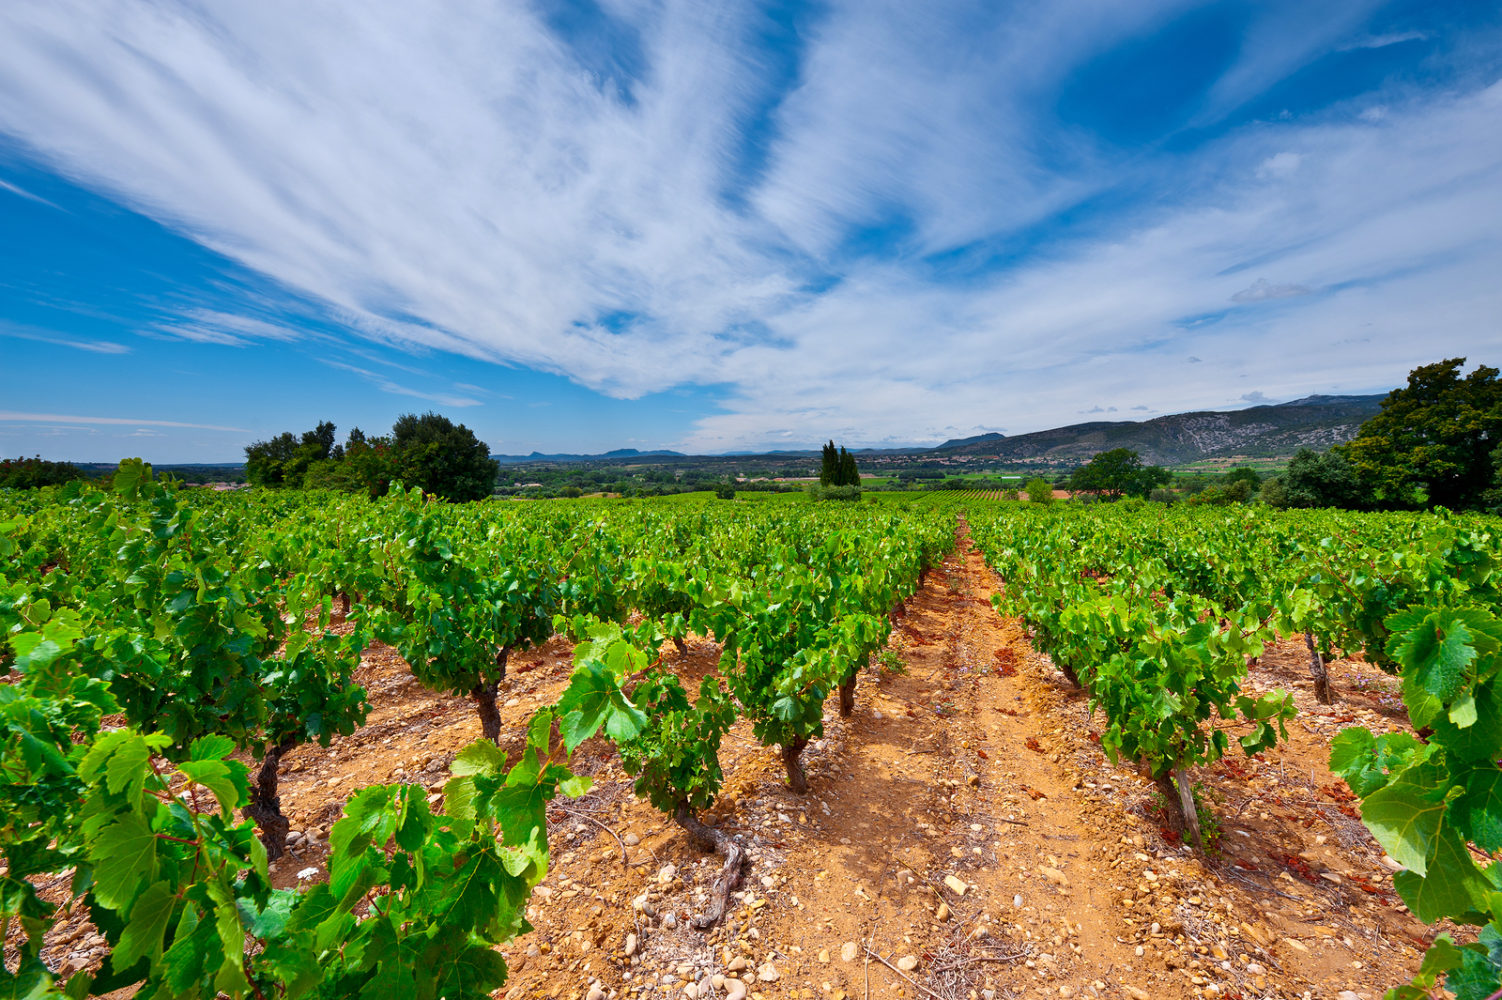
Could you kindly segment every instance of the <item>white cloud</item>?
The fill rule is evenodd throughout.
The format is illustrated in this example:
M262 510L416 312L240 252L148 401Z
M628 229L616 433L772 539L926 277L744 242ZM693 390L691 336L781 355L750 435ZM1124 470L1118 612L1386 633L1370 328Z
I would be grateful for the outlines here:
M627 396L660 387L664 369L690 380L705 376L720 341L712 334L751 317L791 293L798 281L759 247L771 230L724 207L722 166L747 89L735 58L736 15L698 8L647 14L652 72L629 106L598 90L590 74L520 5L370 5L355 19L336 9L277 3L198 8L107 3L6 5L0 19L0 125L74 175L192 234L212 248L332 306L343 320L377 341L421 345L564 372L593 387ZM242 332L196 322L170 332L217 343L243 343ZM643 320L622 334L599 327L593 318L612 311L641 314Z
M37 195L14 184L0 179L0 190L6 191L23 198L54 208L59 208L56 204L47 199Z
M1001 418L1020 432L1071 422L1082 400L1141 399L1157 413L1239 405L1242 390L1228 391L1232 380L1253 379L1270 398L1295 398L1315 392L1378 391L1399 383L1410 368L1438 357L1466 355L1480 361L1495 354L1502 244L1490 221L1502 215L1502 131L1490 127L1502 111L1501 83L1478 93L1415 105L1378 127L1361 124L1260 127L1205 153L1199 168L1225 180L1123 230L1077 244L1071 252L1021 266L981 288L932 288L879 268L772 322L789 349L748 348L732 356L743 376L730 413L705 419L682 446L698 450L772 440L769 426L806 426L804 441L844 431L937 440ZM1298 276L1300 286L1323 289L1277 310L1225 309L1225 303L1247 287L1251 267ZM1309 153L1295 178L1264 177L1233 164L1257 164L1290 145ZM1181 377L1185 359L1197 363L1192 382ZM1359 352L1349 346L1353 337L1368 338Z
M0 410L0 422L11 422L101 426L126 425L138 427L163 427L245 433L250 433L244 428L165 420L143 419L127 417L104 417L64 414L24 412Z
M1502 88L1388 102L1383 118L1259 123L1201 150L1125 163L1047 116L1060 80L1089 56L1153 30L1188 4L1063 2L1023 9L989 30L924 5L836 3L814 24L795 87L770 112L770 145L749 181L737 172L753 110L771 97L745 42L760 15L743 5L608 4L640 36L647 70L625 102L522 5L367 3L359 11L282 0L225 5L18 1L0 6L0 127L56 166L329 308L338 320L374 343L443 351L564 374L601 392L628 397L690 383L727 392L725 412L704 419L674 446L708 451L844 437L857 444L961 436L1000 422L1022 431L1068 420L1085 401L1127 400L1157 412L1235 404L1243 376L1275 397L1392 385L1413 363L1493 345L1502 249L1490 221L1502 215ZM1250 26L1243 51L1206 97L1198 121L1211 121L1358 31L1371 4L1290 5ZM989 276L936 282L917 256L1008 236L1124 179L1157 192L1126 214ZM194 311L157 333L233 346L290 336L275 320ZM403 381L337 362L384 391L462 407L479 394L450 382L430 392L415 367ZM897 220L911 227L903 252L882 258L841 252L852 231ZM1290 300L1278 310L1228 307L1272 298Z
M1338 46L1338 40L1351 34L1380 4L1381 0L1338 0L1334 2L1260 5L1264 16L1253 19L1241 33L1240 57L1219 79L1207 97L1199 124L1207 124L1218 119L1308 62Z
M24 326L0 320L0 337L4 337L46 343L99 354L125 354L130 352L130 347L113 341L81 340L51 331L28 326Z
M442 405L461 408L480 405L480 401L469 396L461 396L448 393L425 391L400 384L375 372L345 363L326 359L318 359L324 364L330 367L356 374L386 393L422 399Z
M1302 160L1301 154L1285 151L1276 154L1263 161L1258 171L1259 177L1278 179L1286 178L1296 172Z
M244 347L258 340L289 342L305 336L286 326L253 317L199 308L182 311L179 321L158 323L153 329L154 333L194 342Z
M1306 286L1295 284L1273 284L1265 278L1259 278L1249 286L1231 295L1231 302L1244 303L1295 297L1311 294L1312 290Z
M1339 47L1341 51L1381 48L1410 41L1426 40L1429 36L1426 32L1415 30L1375 35L1366 35Z

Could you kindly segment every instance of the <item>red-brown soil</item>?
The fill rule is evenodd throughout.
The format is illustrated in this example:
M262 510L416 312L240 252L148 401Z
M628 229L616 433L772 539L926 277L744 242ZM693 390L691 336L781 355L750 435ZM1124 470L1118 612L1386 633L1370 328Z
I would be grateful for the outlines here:
M506 949L513 972L506 997L723 997L739 991L729 978L747 978L751 998L1240 997L1374 997L1410 976L1433 932L1410 917L1391 890L1391 873L1327 761L1330 738L1346 724L1392 729L1405 725L1394 679L1353 660L1329 665L1338 704L1325 708L1312 701L1301 642L1273 649L1251 672L1253 686L1292 688L1300 711L1286 742L1253 761L1237 755L1196 774L1219 834L1206 861L1163 837L1153 784L1128 765L1110 765L1096 743L1102 720L1030 644L1022 626L998 616L987 599L999 583L969 544L926 578L893 632L903 674L862 673L854 718L842 721L830 699L825 737L805 752L812 792L800 797L786 790L778 751L759 746L743 723L724 742L725 789L709 820L745 840L751 859L744 885L721 926L706 934L688 928L719 871L719 858L697 853L674 825L635 797L610 744L598 739L582 746L574 767L596 778L590 793L549 811L553 867L529 908L536 929ZM283 805L304 840L273 867L278 884L323 878L324 839L350 790L372 782L419 781L439 793L453 753L479 736L479 722L468 702L423 690L392 650L372 647L359 674L375 707L365 728L329 748L300 747L284 761ZM515 742L533 709L559 695L571 667L571 647L557 638L540 649L514 655L503 693L504 742ZM665 645L662 656L692 680L717 666L718 647L695 638L684 657ZM87 962L89 937L62 923L47 957Z

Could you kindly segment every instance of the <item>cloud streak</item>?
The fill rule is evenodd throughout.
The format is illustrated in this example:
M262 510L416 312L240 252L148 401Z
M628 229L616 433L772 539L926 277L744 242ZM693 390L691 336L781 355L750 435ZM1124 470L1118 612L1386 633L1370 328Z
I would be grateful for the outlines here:
M416 398L446 406L462 408L481 405L481 401L468 396L431 392L417 389L402 385L375 372L345 363L321 358L321 364L357 375L386 393Z
M59 208L55 203L0 178L0 189L25 199L55 208Z
M1195 8L1179 0L1104 5L1073 0L997 14L986 4L830 3L799 32L788 80L774 80L756 43L764 15L752 4L609 3L612 30L631 41L629 57L599 59L522 5L368 3L356 19L337 8L274 0L249 6L76 0L0 7L0 129L48 164L276 282L356 339L418 355L436 351L563 375L602 394L630 399L682 385L712 388L723 407L668 444L703 451L810 442L838 434L860 443L962 436L999 423L1024 430L1070 419L1088 399L1165 411L1242 403L1253 383L1273 397L1386 386L1433 353L1474 353L1494 342L1502 248L1486 222L1502 214L1502 91L1489 79L1430 94L1402 91L1320 114L1237 124L1234 110L1333 50L1391 47L1424 34L1371 32L1372 3L1257 5L1235 51L1189 103L1185 121L1206 136L1182 147L1123 151L1057 116L1063 82L1102 53L1122 51ZM190 310L143 333L240 349L318 335L261 311ZM341 361L324 361L386 392L455 407L478 406L481 392L420 389L421 368L402 381Z
M24 327L0 321L0 337L5 337L62 346L92 353L116 355L130 353L130 347L113 341L79 340L53 332L29 327Z
M87 416L67 414L22 412L5 410L0 410L0 422L11 422L101 426L113 426L158 427L205 430L240 433L249 433L245 428L165 420L102 416Z

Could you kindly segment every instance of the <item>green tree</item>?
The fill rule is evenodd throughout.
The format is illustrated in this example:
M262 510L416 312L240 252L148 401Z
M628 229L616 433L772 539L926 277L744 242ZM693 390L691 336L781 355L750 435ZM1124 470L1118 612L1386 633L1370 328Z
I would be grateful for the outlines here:
M449 500L463 501L483 499L493 493L499 471L499 464L489 457L489 449L463 424L455 424L446 417L431 412L420 416L409 414L399 417L393 427L391 453L393 478Z
M1242 477L1237 479L1208 487L1188 499L1187 503L1202 505L1228 505L1232 503L1247 503L1257 493L1247 480Z
M364 493L373 499L387 493L392 476L389 439L384 437L367 438L358 427L352 429L345 444L333 447L329 458L314 462L308 468L302 484L307 489L326 489L354 493Z
M821 485L826 486L837 485L836 479L839 473L839 458L834 444L831 439L822 449L822 460L819 481Z
M288 431L268 440L255 442L245 447L247 480L253 485L263 487L275 487L285 485L285 467L292 460L298 444L297 439Z
M1263 503L1271 507L1280 508L1288 506L1287 501L1287 492L1280 477L1271 477L1263 482L1258 494L1258 499Z
M1356 508L1362 507L1364 492L1351 465L1340 451L1334 450L1321 454L1305 447L1295 455L1284 475L1277 480L1278 488L1272 491L1264 490L1263 499L1273 506L1305 508L1333 507Z
M1118 448L1096 454L1089 463L1076 470L1070 477L1070 490L1096 493L1113 500L1126 496L1146 496L1154 487L1166 484L1172 476L1162 467L1143 465L1138 452L1125 448Z
M1413 369L1405 387L1393 390L1384 401L1380 412L1363 424L1354 440L1342 447L1359 483L1376 504L1386 507L1411 508L1434 504L1462 510L1483 506L1485 495L1498 484L1494 455L1502 440L1502 384L1498 369L1482 365L1466 376L1460 373L1466 359L1454 358Z
M1024 487L1028 501L1040 504L1050 504L1054 501L1052 485L1040 477L1035 477L1027 482Z
M70 463L47 461L36 456L30 459L22 457L0 460L0 488L30 489L51 485L57 485L84 478L82 471Z
M1262 477L1252 468L1245 466L1241 466L1232 469L1222 480L1222 486L1229 487L1238 482L1244 482L1248 484L1249 494L1255 494L1262 484Z
M839 449L836 467L836 476L833 485L840 486L860 486L860 475L854 456L842 446Z
M308 468L315 463L330 459L333 454L336 428L332 422L321 421L314 429L303 433L300 439L289 432L285 432L267 441L259 441L245 447L247 478L253 485L271 487L286 486L302 488Z

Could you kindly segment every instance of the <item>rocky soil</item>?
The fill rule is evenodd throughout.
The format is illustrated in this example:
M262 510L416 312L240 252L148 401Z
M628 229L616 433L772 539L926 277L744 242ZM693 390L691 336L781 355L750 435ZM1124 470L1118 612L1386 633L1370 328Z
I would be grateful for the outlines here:
M1376 998L1414 971L1433 931L1414 921L1391 890L1391 863L1365 832L1345 785L1326 768L1329 740L1346 724L1385 730L1406 725L1394 680L1358 661L1331 664L1338 704L1319 707L1312 698L1301 642L1273 649L1252 671L1253 686L1291 688L1301 709L1287 743L1253 760L1230 758L1197 774L1216 837L1205 860L1164 834L1152 783L1130 766L1112 766L1097 746L1101 719L988 599L1000 583L967 543L910 600L892 639L904 672L863 673L854 718L838 719L831 698L826 735L805 751L812 792L798 797L785 788L780 758L739 725L724 742L725 791L708 820L744 841L751 862L723 924L705 934L690 928L719 870L719 858L697 853L677 828L634 796L610 744L597 740L583 746L574 766L597 779L590 794L550 810L553 867L528 910L535 930L511 944L509 998L915 998L985 1000L1020 997ZM376 706L366 728L328 748L300 747L284 761L284 808L292 819L294 847L273 869L279 885L321 879L327 832L351 790L371 782L421 781L438 797L452 755L480 733L470 704L421 689L392 650L371 648L359 676ZM504 692L505 744L518 743L530 711L560 694L572 661L569 645L558 639L520 656ZM97 962L102 941L77 917L58 923L45 956L56 968ZM718 662L717 646L698 638L681 657L669 644L662 652L691 688Z

